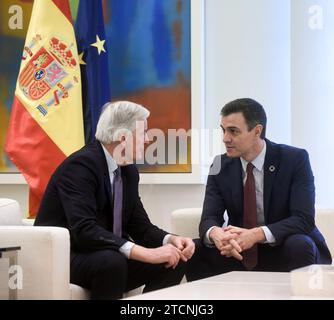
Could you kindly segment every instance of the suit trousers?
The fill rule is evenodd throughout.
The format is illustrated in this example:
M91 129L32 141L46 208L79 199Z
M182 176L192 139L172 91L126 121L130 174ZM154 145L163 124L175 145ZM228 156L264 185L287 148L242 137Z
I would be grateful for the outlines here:
M124 255L117 251L111 250L101 250L93 252L79 253L71 252L70 279L71 283L81 286L91 291L91 299L122 299L123 293L141 286L145 284L144 292L155 290L179 284L185 273L185 263L180 261L175 269L169 268L165 268L164 264L149 264L127 259Z
M288 237L281 245L273 246L266 244L258 244L258 265L252 270L257 271L288 272L294 269L313 264L319 263L319 252L313 240L306 235L296 234ZM222 256L216 247L210 248L205 246L200 239L195 239L196 250L194 256L189 261L187 265L186 276L188 281L192 281L232 271L247 271L241 262L232 257Z

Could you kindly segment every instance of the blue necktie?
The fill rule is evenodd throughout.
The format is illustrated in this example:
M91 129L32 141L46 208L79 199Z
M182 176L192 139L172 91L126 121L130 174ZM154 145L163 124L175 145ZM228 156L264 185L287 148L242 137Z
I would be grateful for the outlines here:
M113 191L114 201L113 215L114 213L113 229L113 233L120 237L122 236L122 211L123 191L123 187L121 173L121 169L118 167L114 172Z

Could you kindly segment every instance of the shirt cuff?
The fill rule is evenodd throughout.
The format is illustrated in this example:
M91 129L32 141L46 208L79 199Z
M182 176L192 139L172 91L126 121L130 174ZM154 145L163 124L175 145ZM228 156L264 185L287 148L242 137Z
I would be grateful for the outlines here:
M171 234L168 234L164 237L163 241L163 245L165 245L169 243L170 242L168 242L170 238L172 235Z
M133 242L127 241L124 245L119 248L120 253L121 253L128 259L130 258L130 254L132 249L135 244Z
M213 247L214 245L214 244L211 240L209 236L209 235L211 231L214 227L215 226L211 227L210 227L207 231L204 237L204 245L206 245L208 247Z
M265 235L266 241L263 243L273 244L277 241L276 240L274 236L270 230L267 226L261 226L262 229Z

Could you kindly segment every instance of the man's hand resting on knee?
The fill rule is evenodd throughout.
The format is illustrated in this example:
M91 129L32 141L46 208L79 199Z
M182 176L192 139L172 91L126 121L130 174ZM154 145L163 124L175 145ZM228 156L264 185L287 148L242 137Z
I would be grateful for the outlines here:
M243 259L241 254L240 254L242 250L236 240L237 236L237 233L234 233L220 227L214 227L210 232L209 236L211 240L215 245L222 255L229 257L233 257L238 260L242 260Z
M193 241L189 238L181 237L172 235L169 239L169 243L160 247L156 248L146 248L135 244L131 250L130 259L136 260L147 263L156 264L164 263L167 268L175 268L178 264L180 259L186 262L193 255L195 248Z

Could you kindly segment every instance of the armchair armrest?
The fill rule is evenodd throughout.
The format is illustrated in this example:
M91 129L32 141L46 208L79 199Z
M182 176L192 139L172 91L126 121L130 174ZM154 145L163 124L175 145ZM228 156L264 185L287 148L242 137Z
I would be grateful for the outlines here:
M18 290L18 299L71 299L70 286L70 243L68 230L64 228L54 227L18 226L0 226L0 245L5 247L10 246L20 246L21 250L18 253L18 264L22 269L23 276L22 283L22 289Z

